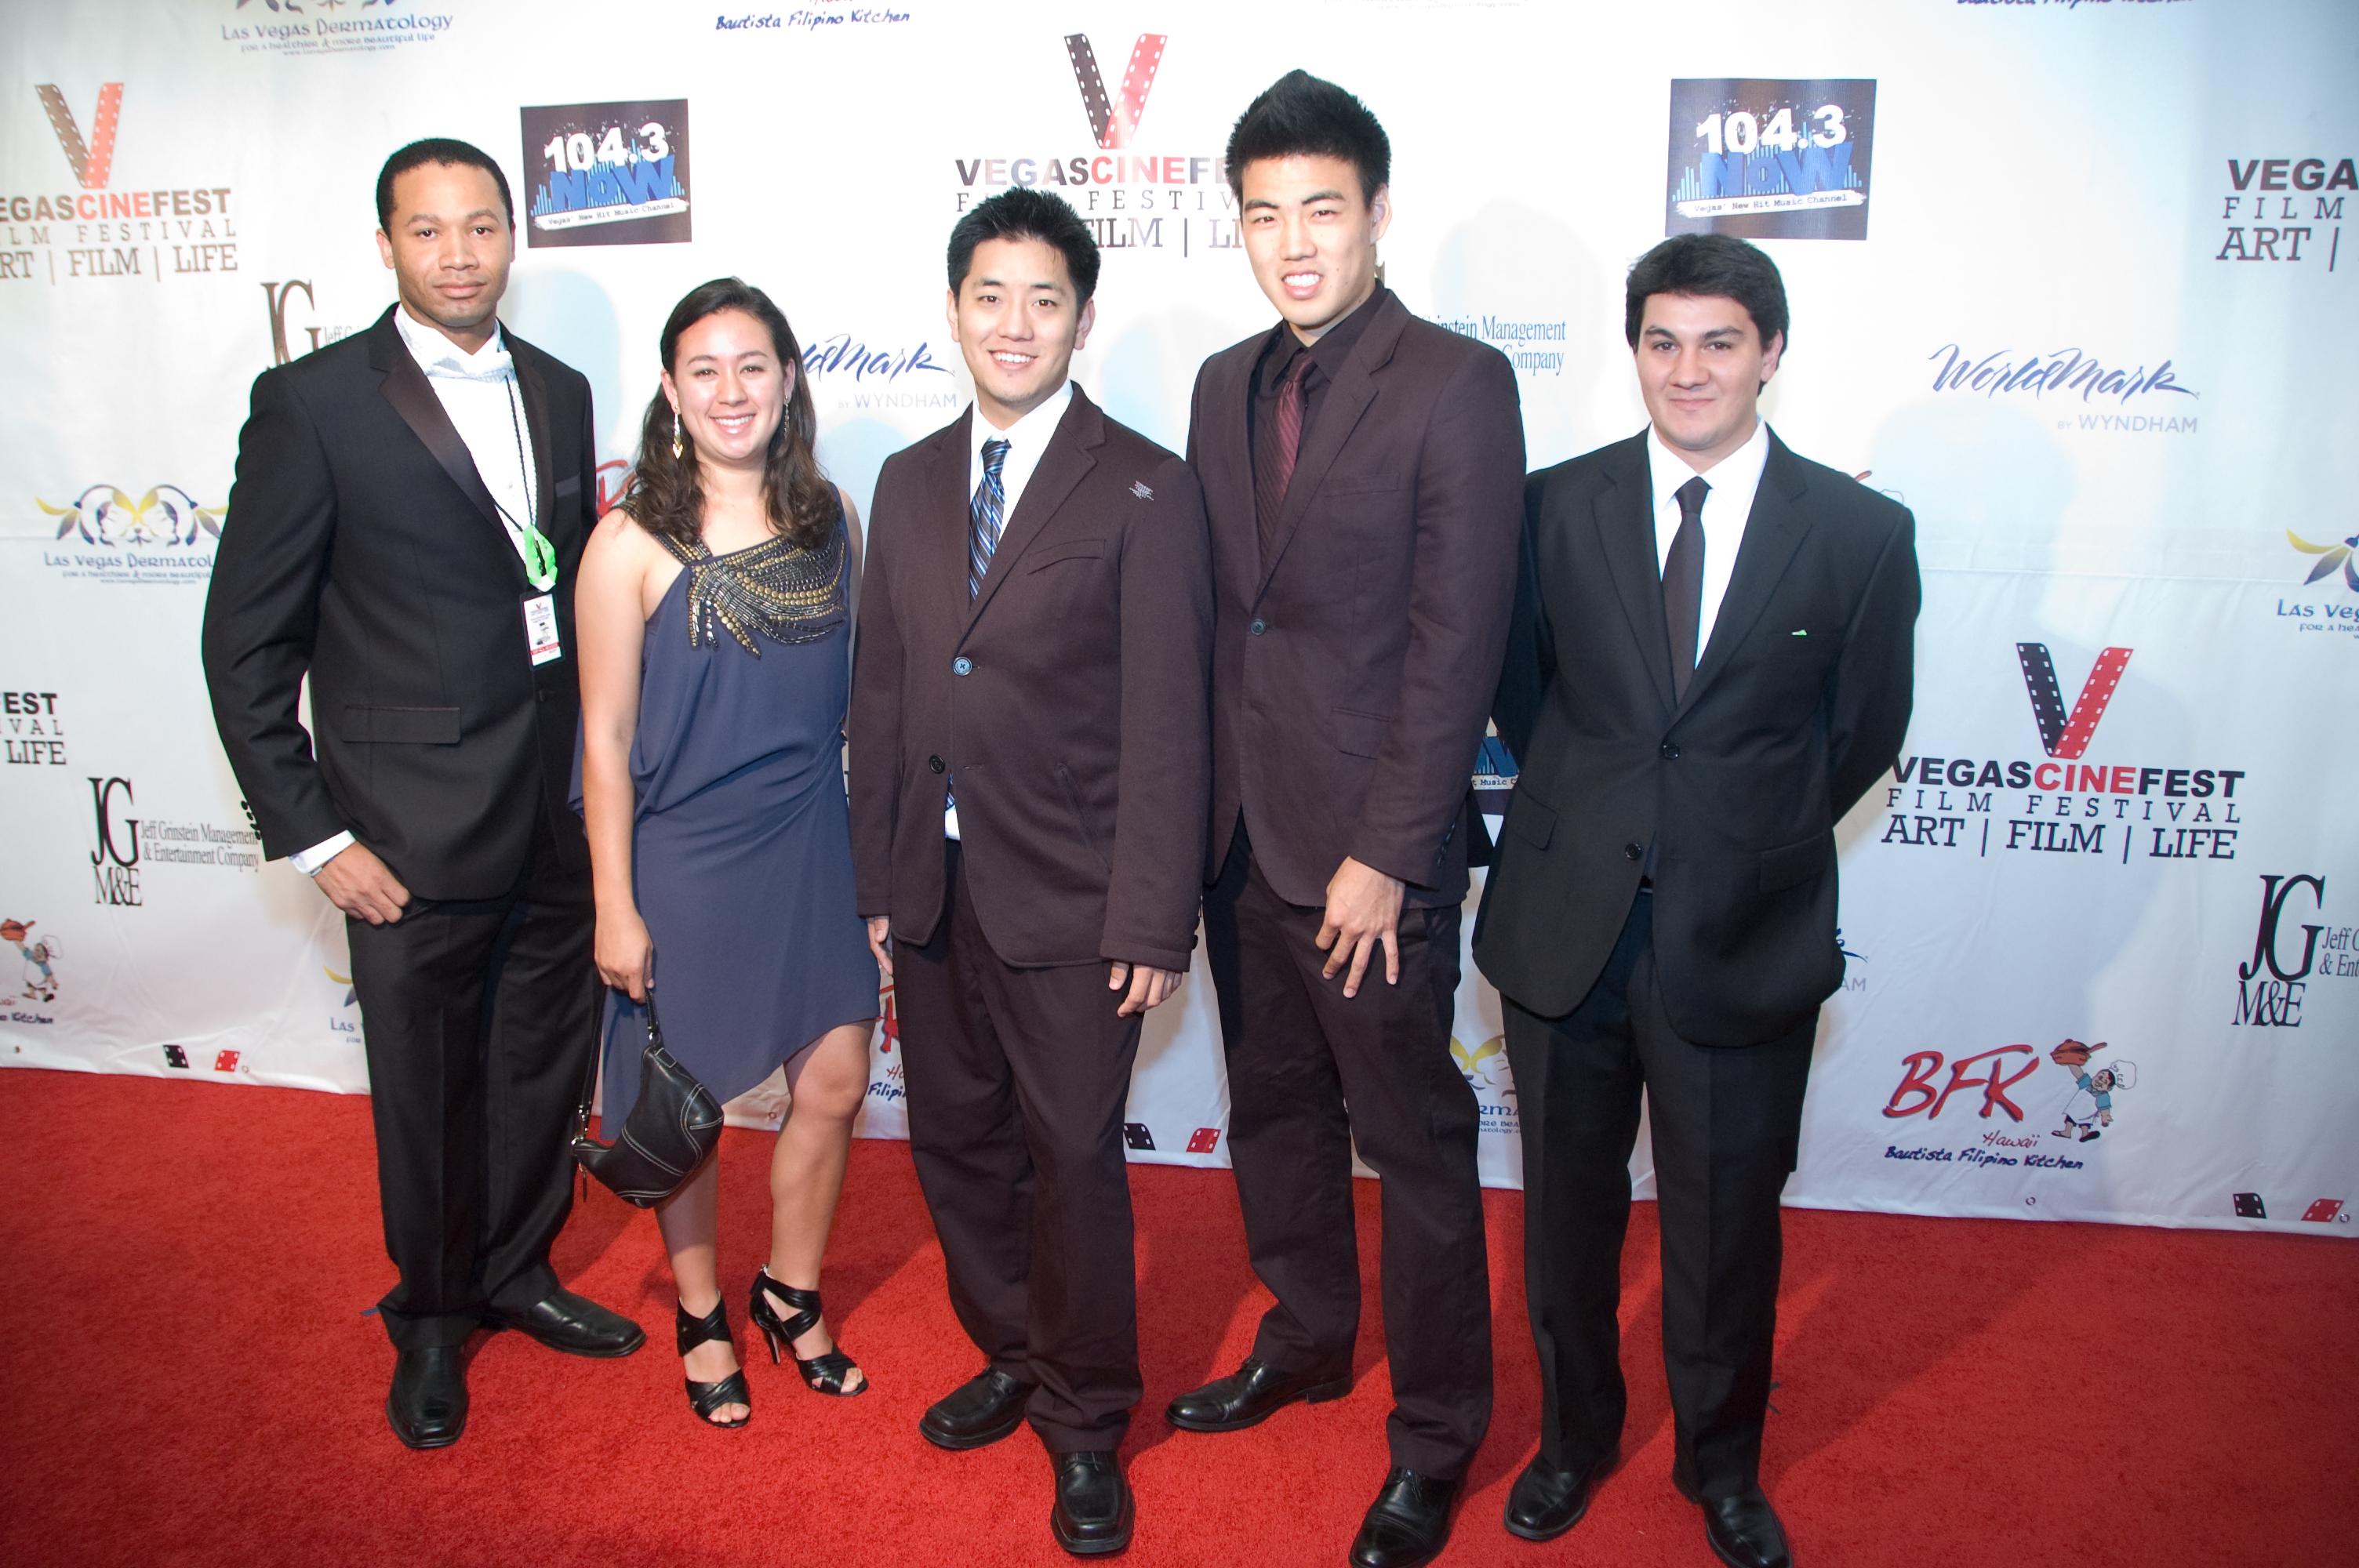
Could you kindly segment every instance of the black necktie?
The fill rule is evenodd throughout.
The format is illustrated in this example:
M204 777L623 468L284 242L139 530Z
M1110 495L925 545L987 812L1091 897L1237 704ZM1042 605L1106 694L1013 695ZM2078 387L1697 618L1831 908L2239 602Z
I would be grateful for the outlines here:
M1675 700L1683 700L1694 672L1698 652L1705 542L1700 516L1710 487L1700 475L1690 479L1675 492L1682 514L1665 561L1662 575L1664 600L1669 641Z

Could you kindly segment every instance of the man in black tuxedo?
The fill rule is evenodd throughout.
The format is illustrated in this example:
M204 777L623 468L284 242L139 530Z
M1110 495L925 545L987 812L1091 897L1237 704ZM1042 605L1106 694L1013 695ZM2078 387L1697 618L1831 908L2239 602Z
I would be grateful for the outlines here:
M476 1326L516 1326L560 1351L601 1357L630 1354L645 1338L635 1323L559 1287L547 1254L571 1207L570 1118L591 1050L592 920L586 840L567 802L579 704L571 612L572 570L596 518L591 394L582 375L501 330L495 311L515 251L510 190L495 163L467 143L430 139L397 152L379 176L379 246L400 298L371 329L257 378L204 616L201 649L220 735L271 857L288 856L347 916L354 986L364 1020L386 1246L401 1277L378 1307L398 1357L386 1413L402 1442L421 1449L457 1441L467 1413L462 1345ZM308 673L311 733L298 708Z
M1909 513L1836 471L1797 457L1760 422L1756 406L1784 350L1788 317L1780 276L1762 251L1729 236L1689 233L1663 242L1631 269L1625 318L1652 428L1529 477L1517 602L1494 717L1522 767L1478 920L1474 959L1502 992L1525 1151L1526 1283L1544 1392L1540 1450L1512 1488L1505 1521L1514 1534L1543 1541L1571 1528L1614 1459L1626 1401L1618 1362L1618 1263L1631 1198L1626 1169L1645 1091L1659 1195L1666 1359L1675 1420L1674 1484L1703 1508L1708 1541L1725 1563L1779 1568L1790 1561L1781 1525L1757 1485L1780 1260L1779 1198L1794 1161L1818 1009L1841 982L1834 825L1894 759L1910 714L1913 626L1920 600Z

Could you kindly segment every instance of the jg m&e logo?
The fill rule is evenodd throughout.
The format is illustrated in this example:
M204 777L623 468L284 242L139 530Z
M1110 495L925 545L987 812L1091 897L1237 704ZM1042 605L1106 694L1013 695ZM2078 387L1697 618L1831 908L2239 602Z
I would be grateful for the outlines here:
M1167 52L1170 36L1146 32L1133 38L1117 90L1110 91L1095 44L1088 35L1077 33L1061 38L1081 114L1071 123L1091 135L1096 152L1054 146L952 156L954 214L1007 188L1055 188L1091 227L1101 250L1176 250L1184 257L1240 248L1234 196L1229 189L1224 158L1214 151L1179 155L1142 141L1150 96Z
M2299 1028L2310 988L2321 979L2359 979L2359 926L2327 925L2324 913L2327 887L2323 875L2262 874L2262 897L2251 956L2238 965L2236 998L2232 1025L2243 1027ZM2298 956L2289 951L2299 935Z
M61 157L60 175L69 175L78 189L0 192L0 279L45 279L54 286L82 279L164 278L238 271L238 234L232 212L233 188L182 184L136 189L113 188L125 92L123 82L99 83L85 118L59 83L39 84L35 91L37 103Z

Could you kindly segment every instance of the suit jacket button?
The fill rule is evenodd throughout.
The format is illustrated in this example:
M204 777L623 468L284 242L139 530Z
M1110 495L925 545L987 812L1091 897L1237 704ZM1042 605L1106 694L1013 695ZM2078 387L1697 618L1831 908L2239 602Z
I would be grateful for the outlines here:
M1660 755L1665 760L1677 760L1680 755L1680 749L1676 743L1665 741L1660 748Z
M1634 841L1624 846L1624 852L1626 860L1636 862L1644 859L1644 848Z
M962 676L970 674L974 666L972 659L962 654L951 661L951 669L955 675Z
M940 774L945 772L945 764L939 755L930 755L928 760L928 766L930 772L936 774Z
M535 693L538 702L546 703L550 700L550 693L546 689L540 689Z
M1251 634L1256 636L1264 634L1267 629L1266 623L1264 620L1256 618L1249 625L1248 630Z

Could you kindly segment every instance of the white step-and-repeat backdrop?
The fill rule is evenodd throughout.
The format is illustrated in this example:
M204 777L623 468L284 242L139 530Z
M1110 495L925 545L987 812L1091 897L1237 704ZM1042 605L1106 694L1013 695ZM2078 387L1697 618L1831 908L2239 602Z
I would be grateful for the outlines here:
M1620 329L1622 272L1665 232L1712 225L1761 239L1787 274L1795 327L1767 413L1792 446L1902 498L1917 513L1926 587L1915 719L1901 762L1842 827L1845 983L1827 1008L1792 1202L1837 1207L2262 1227L2345 1237L2359 1187L2358 506L2359 393L2342 363L2359 322L2359 11L2340 0L1827 0L1657 7L1514 0L960 5L940 1L120 0L8 9L0 35L0 1062L357 1092L366 1087L340 921L300 875L263 862L208 718L196 633L253 375L367 325L393 297L372 238L374 176L393 147L429 134L468 138L500 158L516 194L522 246L506 319L593 383L610 492L621 482L669 306L703 278L738 273L775 294L808 345L827 466L864 505L884 457L957 415L968 388L942 320L942 243L962 210L1011 182L1060 190L1107 250L1097 333L1076 374L1115 416L1177 449L1201 358L1270 321L1244 259L1219 153L1250 96L1298 64L1351 86L1384 118L1397 146L1386 277L1411 307L1513 357L1535 466L1626 436L1644 422ZM1132 1103L1136 1158L1222 1164L1226 1100L1202 973L1150 1026ZM1485 1176L1513 1185L1520 1167L1496 997L1468 971L1452 1045L1485 1108ZM897 1054L880 1030L867 1130L901 1130Z

